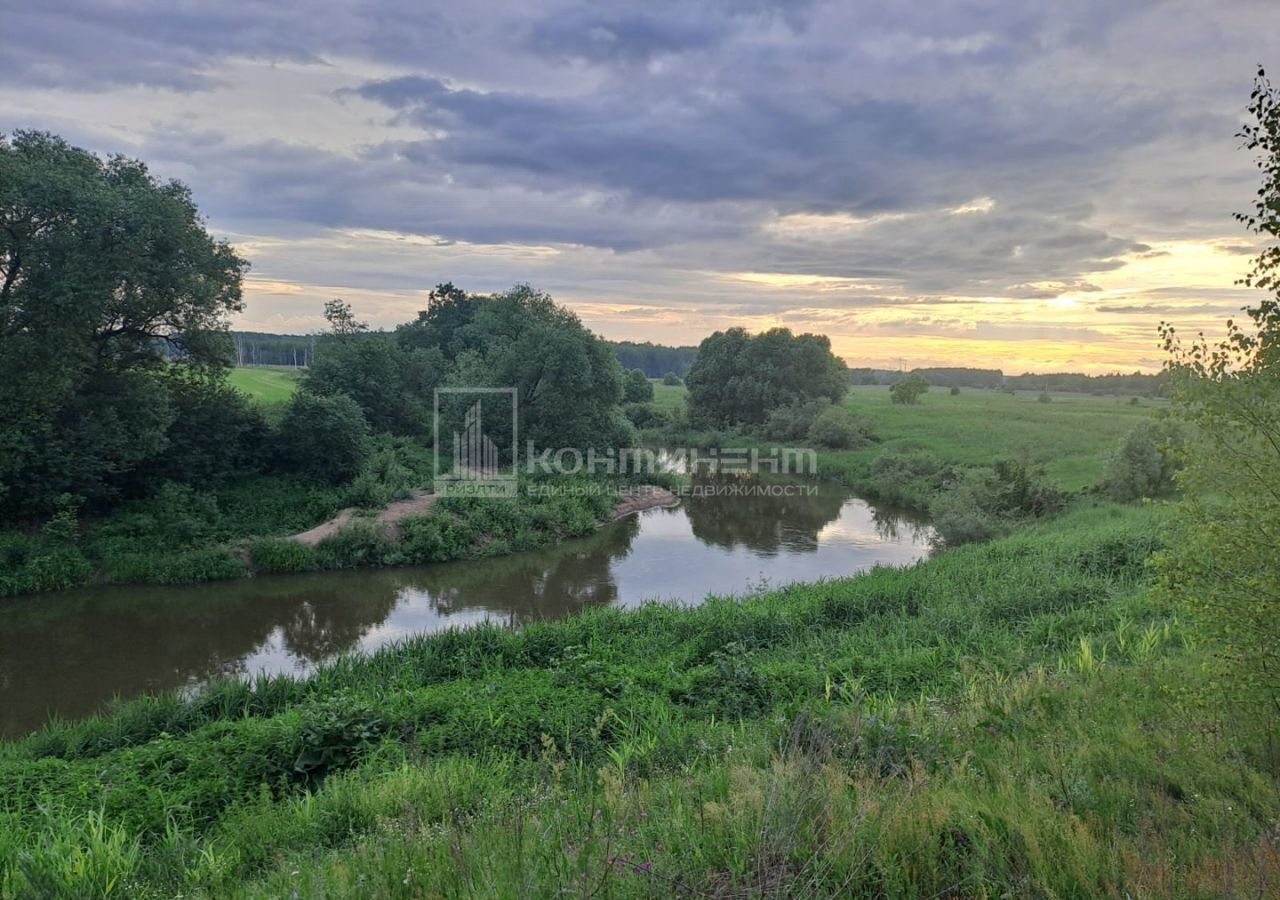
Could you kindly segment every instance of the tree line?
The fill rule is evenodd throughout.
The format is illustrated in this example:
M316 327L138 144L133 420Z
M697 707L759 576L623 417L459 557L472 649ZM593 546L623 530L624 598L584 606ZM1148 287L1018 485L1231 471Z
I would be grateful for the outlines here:
M964 367L921 367L908 370L895 370L855 367L849 369L850 383L856 385L893 385L911 375L920 376L932 387L1063 392L1113 396L1166 396L1170 377L1166 371L1150 374L1140 372L1091 375L1080 373L1028 373L1008 376L999 369Z

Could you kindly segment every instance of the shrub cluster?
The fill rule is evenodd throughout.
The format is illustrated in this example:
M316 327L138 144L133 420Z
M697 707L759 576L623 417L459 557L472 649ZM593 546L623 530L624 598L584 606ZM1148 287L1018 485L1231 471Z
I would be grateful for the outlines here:
M997 462L993 468L971 468L935 497L930 507L934 527L942 542L949 546L987 540L1007 533L1019 524L1054 513L1062 509L1066 502L1065 494L1035 479L1025 464L1008 460Z

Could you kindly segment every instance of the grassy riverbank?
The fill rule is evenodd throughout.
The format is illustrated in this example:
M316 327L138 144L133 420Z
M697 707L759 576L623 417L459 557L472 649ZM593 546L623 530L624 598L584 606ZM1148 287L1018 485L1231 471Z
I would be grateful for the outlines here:
M617 896L724 895L775 890L796 894L1221 896L1280 866L1266 836L1280 814L1275 758L1262 752L1271 720L1241 717L1198 691L1201 651L1173 613L1146 598L1144 561L1155 545L1157 509L1086 507L1013 538L954 551L919 565L682 610L656 606L632 612L605 609L512 632L490 627L417 639L365 659L343 660L310 679L221 684L194 698L143 699L83 722L54 726L0 749L0 894L82 896L86 883L120 896L423 896L479 894Z
M384 503L419 483L431 484L429 474L408 474L404 483L329 488L286 478L262 476L240 485L204 492L173 486L156 497L128 505L108 520L86 522L70 534L53 530L0 532L0 595L32 593L87 584L175 584L233 579L259 573L294 572L427 563L501 555L591 533L608 516L623 485L607 479L557 478L552 490L542 494L533 480L522 480L519 502L447 498L397 524L392 535L375 520ZM347 523L312 547L289 537L333 516L340 508L358 505Z

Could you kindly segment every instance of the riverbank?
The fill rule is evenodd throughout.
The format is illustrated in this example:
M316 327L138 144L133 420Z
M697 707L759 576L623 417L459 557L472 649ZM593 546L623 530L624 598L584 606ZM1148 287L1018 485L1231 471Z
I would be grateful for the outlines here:
M408 497L388 504L373 516L373 524L385 539L394 542L400 538L404 521L428 513L434 505L436 496L431 490L416 490ZM675 506L680 499L665 487L654 485L622 486L617 492L618 498L600 525L649 509ZM312 547L318 546L323 540L335 536L362 511L354 506L342 510L334 517L310 529L291 536L290 540Z
M514 502L448 498L439 503L432 491L420 488L384 505L336 507L342 494L278 479L263 478L209 495L178 489L100 523L93 523L68 535L11 531L0 533L0 596L28 594L94 584L178 584L228 580L258 574L417 564L502 555L580 536L620 517L679 500L662 484L638 485L601 479L566 478L540 483L521 482L521 494ZM268 529L278 534L253 538Z
M0 617L0 738L21 736L46 724L51 716L73 719L99 712L114 698L196 686L227 672L304 675L344 652L372 652L398 639L492 621L515 627L568 616L593 606L633 607L653 597L694 605L709 595L745 593L766 582L774 586L848 575L878 565L906 565L928 554L928 531L852 498L842 489L824 485L817 494L745 497L688 494L676 508L630 515L579 538L485 560L269 575L188 586L108 586L8 600Z
M444 522L418 530L422 542L398 551L403 535L391 541L369 523L374 511L430 481L430 455L406 441L392 441L380 450L379 461L348 486L324 486L277 476L260 476L205 491L170 484L151 498L127 504L108 520L54 521L39 529L0 531L0 596L34 593L90 584L178 584L241 578L252 571L284 572L423 562L497 554L586 533L610 516L609 506L569 496L557 504L544 497L513 518L475 506L455 508L450 516L463 524L460 530ZM870 421L877 440L854 450L819 450L816 477L848 486L863 497L926 514L942 486L964 470L1008 458L1020 460L1054 489L1076 494L1099 482L1107 459L1122 435L1162 404L1158 401L1124 402L1110 397L1060 396L1049 403L995 391L931 392L915 407L891 404L887 388L853 388L845 402L849 411ZM647 434L650 440L671 447L764 445L741 436L670 429ZM353 507L340 524L349 528L324 527L327 545L299 549L283 539L332 521ZM654 407L682 413L686 389L660 385ZM491 520L501 526L489 535Z
M1263 749L1271 719L1227 715L1198 675L1204 655L1174 613L1146 596L1144 560L1155 547L1158 509L1102 506L1078 510L1018 536L959 550L909 567L680 609L654 605L632 612L602 609L516 631L486 627L428 637L326 667L312 678L218 683L196 696L137 700L107 714L0 745L0 895L19 896L34 885L113 884L122 896L427 896L469 893L469 884L502 894L544 895L597 887L612 896L761 892L917 896L947 893L1082 896L1230 894L1276 871L1275 847L1265 839L1278 814L1275 759Z

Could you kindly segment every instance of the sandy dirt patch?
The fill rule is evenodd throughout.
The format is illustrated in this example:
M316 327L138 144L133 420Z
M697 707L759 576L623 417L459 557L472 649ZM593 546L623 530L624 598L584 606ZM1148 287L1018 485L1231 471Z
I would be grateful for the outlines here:
M604 521L611 522L650 508L669 507L679 504L679 498L667 489L652 485L641 485L624 489L620 500L614 506ZM400 524L405 518L427 512L435 502L436 496L429 490L418 490L409 498L392 502L379 513L374 521L385 537L393 542L400 537ZM352 507L343 509L330 519L308 530L291 536L292 540L311 546L336 533L352 520L357 510Z
M405 518L423 513L429 510L435 501L435 496L430 490L417 490L410 498L394 501L381 510L374 521L385 536L393 541L399 538L400 522ZM332 518L306 531L293 535L291 539L307 545L314 546L327 537L336 533L354 517L356 507L343 509Z

